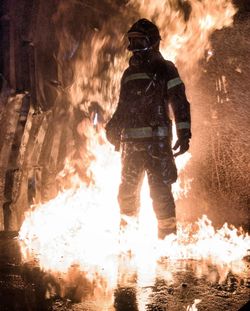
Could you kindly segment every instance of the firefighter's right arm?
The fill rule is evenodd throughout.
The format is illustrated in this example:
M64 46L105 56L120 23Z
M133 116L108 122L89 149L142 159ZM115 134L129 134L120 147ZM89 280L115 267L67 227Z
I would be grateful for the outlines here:
M120 143L120 137L119 118L119 112L118 107L117 109L110 120L108 122L105 127L106 132L106 136L108 140L111 144L115 146L115 151L119 151ZM119 108L119 103L118 106Z
M119 99L116 110L111 118L107 123L105 127L106 132L106 136L109 142L115 146L115 150L119 152L120 146L120 139L122 128L123 121L124 117L124 107L123 96L124 92L123 81L125 74L124 72L121 82L120 92Z

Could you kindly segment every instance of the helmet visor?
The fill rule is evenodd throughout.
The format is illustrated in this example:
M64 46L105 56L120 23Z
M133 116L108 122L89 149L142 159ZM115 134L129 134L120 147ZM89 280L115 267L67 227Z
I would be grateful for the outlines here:
M129 43L128 50L133 51L141 51L148 50L150 46L150 42L148 37L145 35L141 33L137 32L130 32L128 33L128 37Z

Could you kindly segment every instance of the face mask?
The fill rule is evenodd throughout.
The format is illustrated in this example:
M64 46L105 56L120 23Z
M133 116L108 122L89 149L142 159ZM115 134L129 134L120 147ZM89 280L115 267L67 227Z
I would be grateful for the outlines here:
M128 50L129 50L133 52L141 51L145 51L149 49L150 45L149 41L147 37L142 36L140 37L129 37L129 43Z

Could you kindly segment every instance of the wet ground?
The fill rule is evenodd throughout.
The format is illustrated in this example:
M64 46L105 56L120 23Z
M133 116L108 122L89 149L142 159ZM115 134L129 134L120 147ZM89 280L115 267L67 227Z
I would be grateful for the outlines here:
M158 264L157 269L158 273L151 285L145 286L146 282L141 280L137 272L126 268L126 275L120 272L118 285L112 292L104 290L105 286L101 280L88 281L76 268L72 268L73 276L67 283L58 276L43 272L34 264L22 264L20 252L15 232L7 233L1 232L0 237L0 310L5 311L28 310L26 311L47 310L102 311L108 310L119 311L178 311L185 310L193 311L197 310L202 311L227 311L250 310L250 280L249 276L250 258L246 256L243 262L243 271L236 273L208 263L194 260L170 261L163 258Z

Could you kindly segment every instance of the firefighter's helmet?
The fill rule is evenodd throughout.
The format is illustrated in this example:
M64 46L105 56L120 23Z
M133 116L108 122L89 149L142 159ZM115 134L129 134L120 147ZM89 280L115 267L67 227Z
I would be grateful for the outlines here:
M132 25L127 34L129 40L129 44L128 49L129 50L133 52L142 51L146 51L151 49L154 47L158 46L159 43L161 39L158 27L150 21L146 19L141 19Z

